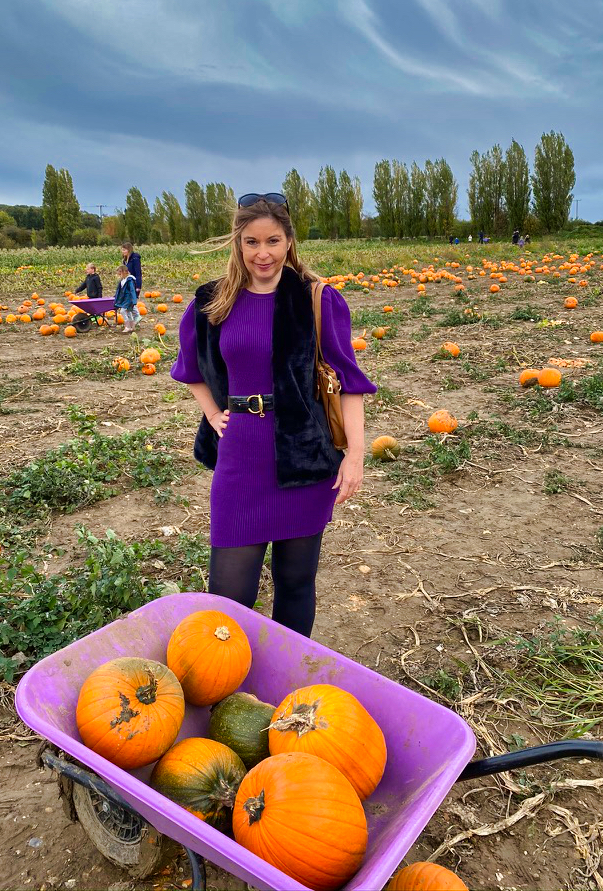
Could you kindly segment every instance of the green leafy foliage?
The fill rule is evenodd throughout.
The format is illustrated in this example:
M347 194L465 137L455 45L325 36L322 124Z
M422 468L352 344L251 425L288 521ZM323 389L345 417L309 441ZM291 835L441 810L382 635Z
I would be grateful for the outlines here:
M6 548L0 562L0 612L4 619L0 626L0 677L11 682L32 663L115 619L123 613L136 609L162 594L166 580L175 580L181 590L203 591L207 588L203 568L208 566L210 549L205 536L182 534L166 542L153 540L125 543L111 530L107 530L105 539L100 539L81 526L78 530L78 545L83 557L83 565L70 567L64 573L47 576L36 566L28 545L28 539L11 534L13 549Z
M0 505L20 516L29 517L41 516L52 510L72 511L83 506L111 497L118 492L117 485L122 478L135 488L157 487L178 479L179 473L173 457L169 451L169 440L163 439L159 443L155 431L141 430L112 437L100 434L93 427L94 415L87 415L73 406L72 415L79 425L80 435L55 449L50 450L24 467L14 471L4 480L4 489L0 497Z

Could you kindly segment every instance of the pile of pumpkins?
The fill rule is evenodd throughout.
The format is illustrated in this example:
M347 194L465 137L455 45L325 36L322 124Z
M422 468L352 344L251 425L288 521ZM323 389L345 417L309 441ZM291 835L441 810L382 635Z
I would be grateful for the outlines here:
M121 657L102 664L85 680L78 697L76 721L83 742L96 753L127 770L155 763L149 782L154 789L214 827L233 836L238 843L304 885L319 891L331 891L348 881L360 867L367 847L368 831L362 800L372 794L383 776L387 757L385 738L376 721L352 694L332 684L315 684L294 690L276 707L244 692L236 692L247 676L252 662L252 650L243 628L226 613L206 609L186 616L175 628L168 643L165 663L136 657ZM212 707L207 737L191 737L175 742L183 722L186 703ZM427 884L404 884L398 873L391 889L429 888ZM428 863L430 869L442 870L448 881L461 881L448 871ZM434 888L466 889L464 883L444 885L440 881Z

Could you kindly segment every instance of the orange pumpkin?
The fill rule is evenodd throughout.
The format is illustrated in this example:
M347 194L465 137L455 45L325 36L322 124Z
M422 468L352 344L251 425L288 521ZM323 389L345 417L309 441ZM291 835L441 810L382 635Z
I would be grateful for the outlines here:
M384 327L380 326L373 329L372 328L371 335L375 338L380 340L384 338L386 334L389 329L389 326Z
M138 310L141 316L145 316L148 312L148 311L147 307L143 304L139 302L137 305Z
M156 373L156 367L154 363L145 363L142 367L142 373L146 375L152 375Z
M387 756L385 740L380 727L365 708L351 693L331 684L317 684L301 688L288 695L276 709L271 721L269 732L269 746L271 755L293 752L303 752L323 758L337 768L350 782L361 799L368 797L377 786L384 772Z
M519 382L522 387L529 387L535 385L538 381L539 369L533 369L524 369L520 374L519 378Z
M15 314L9 312L6 316L6 322L10 324L16 322L18 318Z
M468 891L467 887L459 877L451 871L434 863L424 862L417 862L402 869L395 875L387 886L386 891Z
M360 867L366 850L368 835L365 815L360 800L348 780L328 762L309 754L297 752L265 758L244 777L236 797L233 813L233 831L237 842L304 886L319 891L332 891L348 881Z
M460 347L454 342L444 342L441 347L441 351L448 353L454 357L458 357L460 354Z
M176 303L180 303L184 300L181 294L174 294L172 298L172 302Z
M152 292L148 291L145 291L144 293L144 297L148 299L152 297Z
M500 286L497 284L492 284L490 287L490 292L492 293L496 293L500 291Z
M439 410L432 414L428 420L428 426L430 431L434 433L451 433L458 427L458 421L452 414L445 410Z
M39 333L43 336L48 336L52 334L51 326L47 324L43 324L39 329Z
M139 358L142 364L150 363L155 364L160 361L161 355L157 349L150 347L142 351Z
M394 311L394 307L389 305L387 305L383 307L383 312L390 313Z
M168 311L168 309L167 304L163 303L157 305L156 309L160 312L164 313Z
M574 297L570 296L565 299L564 304L565 308L572 309L577 307L578 303L577 299Z
M69 325L65 327L64 331L64 335L67 337L74 337L77 335L77 331L75 327L73 325Z
M538 375L538 383L540 387L550 388L557 387L560 385L562 378L561 372L555 368L548 368L548 367L541 370Z
M372 456L377 459L383 461L391 461L396 460L400 453L400 446L398 442L394 437L387 435L383 435L376 438L372 443Z
M54 323L49 326L51 330L50 333L54 335L58 333L60 329L58 324Z
M222 831L228 832L231 826L232 812L237 792L246 771L245 765L234 751L222 743L210 739L193 737L182 740L171 747L155 765L149 781L152 787L191 812L200 819Z
M603 331L595 331L590 334L590 338L591 342L596 343L602 343L603 341Z
M89 675L80 690L76 712L77 727L86 746L120 767L130 769L150 764L166 752L175 740L183 720L185 704L181 686L174 674L164 665L156 661L132 657L121 657L102 664Z
M155 332L159 335L161 336L165 334L167 330L165 326L161 323L157 323L154 327Z
M237 622L225 613L215 610L203 610L191 614L181 621L171 635L167 651L167 664L181 682L186 700L196 705L211 705L231 694L238 688L247 675L251 666L252 654L247 637Z
M367 343L365 339L361 337L358 337L351 341L352 346L355 351L359 351L367 349Z
M37 309L39 310L34 311L32 315L32 319L38 321L42 320L45 317L46 313L44 309Z
M112 365L115 370L119 372L124 372L130 370L130 363L128 359L124 357L117 357L112 361Z

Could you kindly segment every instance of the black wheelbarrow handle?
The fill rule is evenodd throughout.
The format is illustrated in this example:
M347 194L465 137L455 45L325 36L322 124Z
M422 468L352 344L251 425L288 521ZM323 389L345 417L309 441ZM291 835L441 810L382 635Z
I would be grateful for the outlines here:
M472 762L471 761L457 779L460 781L472 779L568 757L586 757L603 759L603 742L580 740L562 740L553 743L521 750Z

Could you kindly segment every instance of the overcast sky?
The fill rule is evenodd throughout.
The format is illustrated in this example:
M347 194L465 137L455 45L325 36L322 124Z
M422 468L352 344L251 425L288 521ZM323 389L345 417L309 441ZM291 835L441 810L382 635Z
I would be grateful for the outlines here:
M574 153L580 218L603 220L603 0L220 0L3 0L0 33L0 203L40 204L46 163L70 170L82 209L103 203L107 214L124 205L127 189L136 184L151 203L165 188L183 200L186 180L226 182L237 192L279 190L285 173L294 166L313 186L322 164L361 177L366 211L373 211L372 183L375 161L395 158L407 163L445 157L459 182L458 215L468 217L466 192L471 151L483 152L498 142L505 150L513 137L524 147L532 165L534 148L544 131L562 131Z

